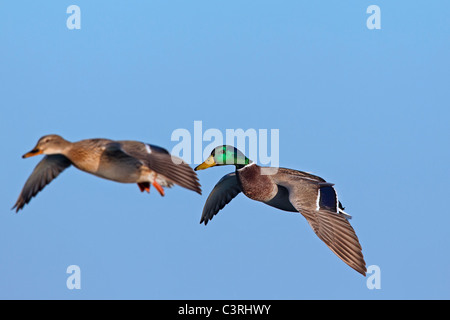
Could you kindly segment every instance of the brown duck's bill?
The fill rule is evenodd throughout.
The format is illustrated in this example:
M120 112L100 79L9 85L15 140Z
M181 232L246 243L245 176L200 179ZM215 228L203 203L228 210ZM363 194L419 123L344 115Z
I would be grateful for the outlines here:
M42 154L43 152L43 151L38 149L34 149L29 152L23 155L22 158L26 158Z
M217 165L215 161L213 156L209 156L205 161L194 169L196 171L206 169Z

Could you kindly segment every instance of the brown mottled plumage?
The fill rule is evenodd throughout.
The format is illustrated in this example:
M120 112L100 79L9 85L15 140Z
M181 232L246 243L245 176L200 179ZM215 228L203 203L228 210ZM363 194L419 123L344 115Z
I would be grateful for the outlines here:
M26 182L13 209L17 212L25 206L31 199L64 170L71 165L81 170L105 179L123 183L137 183L141 191L150 191L150 183L154 186L163 197L164 195L164 187L171 187L174 183L201 194L200 185L196 174L191 167L178 158L170 155L168 151L160 147L136 141L117 141L106 139L88 139L72 143L57 135L47 135L40 139L34 149L23 156L25 158L41 154L46 155L38 164Z
M194 170L199 170L218 165L232 164L236 166L236 171L225 175L216 185L208 197L204 207L200 223L207 223L228 203L241 192L251 199L262 202L278 209L293 212L300 212L306 219L315 233L336 255L352 268L363 275L367 272L361 246L354 230L348 220L350 216L345 213L332 184L317 176L305 172L284 168L271 168L261 167L253 163L234 147L226 146L221 146L214 149L209 158ZM270 175L270 170L274 170Z

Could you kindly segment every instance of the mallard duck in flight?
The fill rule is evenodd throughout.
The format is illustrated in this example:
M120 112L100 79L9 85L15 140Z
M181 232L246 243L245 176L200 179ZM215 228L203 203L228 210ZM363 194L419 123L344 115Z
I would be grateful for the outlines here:
M175 184L201 194L201 188L196 174L191 167L178 158L171 156L167 150L157 146L136 141L117 141L106 139L89 139L76 142L70 142L57 135L48 135L39 139L36 146L29 152L25 154L23 158L44 154L46 155L38 164L26 182L13 208L17 212L25 206L31 199L64 170L72 165L81 170L105 179L123 183L137 183L141 191L150 191L150 185L154 186L162 197L165 193L163 187L171 187Z
M363 275L366 275L366 266L358 238L348 220L350 216L343 211L344 209L338 199L337 194L332 184L317 176L304 172L291 169L260 167L249 159L235 147L224 145L215 148L204 162L193 170L201 170L215 166L226 165L235 165L235 171L222 177L212 190L205 203L200 222L206 224L227 204L242 191L250 199L262 202L273 207L286 211L302 213L318 237L341 259L352 268Z

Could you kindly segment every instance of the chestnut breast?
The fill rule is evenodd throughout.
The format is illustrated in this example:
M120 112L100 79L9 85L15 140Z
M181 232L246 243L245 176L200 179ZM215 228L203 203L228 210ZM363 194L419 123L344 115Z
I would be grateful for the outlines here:
M276 184L272 180L269 175L261 175L261 168L255 164L250 164L241 169L237 169L237 175L241 183L244 194L251 199L258 201L266 202L272 199L277 194L278 188Z

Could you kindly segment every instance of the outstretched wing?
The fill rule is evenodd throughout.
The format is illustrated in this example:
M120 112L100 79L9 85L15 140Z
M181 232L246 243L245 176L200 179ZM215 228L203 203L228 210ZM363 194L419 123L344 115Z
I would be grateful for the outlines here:
M316 234L336 255L352 268L363 275L366 275L366 268L361 246L354 230L347 219L344 214L334 212L324 209L317 210L299 209L303 216L305 217Z
M163 176L172 182L177 184L180 186L201 194L201 187L198 181L197 175L193 169L179 158L173 156L165 149L157 146L135 141L118 141L123 152L141 161L151 170Z
M366 268L361 246L357 236L346 216L338 207L339 203L332 184L316 181L304 179L300 179L294 176L285 176L275 183L287 188L289 192L289 200L294 207L305 217L315 233L334 253L348 265L361 274L365 275Z
M48 184L60 174L64 170L71 165L71 161L63 155L47 155L40 161L26 182L13 208L11 209L16 209L16 213L20 210L35 196Z
M236 172L233 172L223 176L215 186L208 197L204 206L200 222L206 225L220 210L242 191L242 189L236 176Z

